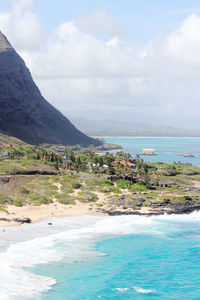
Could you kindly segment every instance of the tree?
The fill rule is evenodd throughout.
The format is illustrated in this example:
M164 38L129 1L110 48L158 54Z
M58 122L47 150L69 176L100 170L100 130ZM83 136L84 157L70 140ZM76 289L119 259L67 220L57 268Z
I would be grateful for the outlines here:
M122 161L121 160L129 161L131 158L132 157L130 153L127 153L123 151L120 151L116 153L116 160Z
M66 159L72 161L74 164L75 160L75 156L74 152L73 152L71 147L66 147L64 151L65 156L66 154Z
M79 156L77 156L75 160L74 165L75 169L78 170L80 169L82 162L81 164L81 160Z
M147 184L149 184L150 180L149 173L148 175L149 169L149 168L148 164L144 163L145 162L140 162L137 167L137 180L140 182Z

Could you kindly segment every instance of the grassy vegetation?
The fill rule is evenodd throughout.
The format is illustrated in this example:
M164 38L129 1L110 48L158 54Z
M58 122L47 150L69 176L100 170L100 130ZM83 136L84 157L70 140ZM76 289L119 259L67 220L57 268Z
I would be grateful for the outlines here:
M122 180L117 180L116 183L117 187L121 189L126 189L130 188L133 184L130 180L126 180L120 179Z
M94 193L89 192L89 193L82 192L78 192L78 199L80 202L87 203L92 202L96 202L98 199L97 195Z
M14 200L13 204L18 207L22 207L26 202L24 198L22 197L18 197Z
M129 189L129 191L135 191L139 192L143 191L147 191L147 186L141 183L136 183L132 185Z
M56 196L56 198L60 204L70 205L74 205L76 204L75 201L75 197L71 196L67 194L63 194L65 193L61 194L60 194Z
M0 194L0 204L13 204L13 199L9 196L4 194Z
M103 155L97 155L90 149L83 151L77 146L73 148L67 147L62 156L46 146L34 147L27 144L23 144L17 143L14 149L8 147L9 151L9 159L0 160L0 174L30 174L27 172L37 173L52 174L54 175L18 176L14 176L11 180L0 183L0 209L6 209L6 205L14 205L20 207L28 204L40 206L55 202L67 205L74 205L79 202L88 203L96 207L100 207L104 206L108 208L121 207L133 209L137 209L143 206L154 207L161 207L173 204L185 203L189 201L199 201L199 190L190 188L196 184L197 188L200 180L200 168L185 164L146 163L141 160L132 159L129 154L121 151L114 155L110 153ZM132 169L119 163L123 160L130 161L135 164L136 168ZM103 204L98 198L98 192L101 200L103 194L105 199Z

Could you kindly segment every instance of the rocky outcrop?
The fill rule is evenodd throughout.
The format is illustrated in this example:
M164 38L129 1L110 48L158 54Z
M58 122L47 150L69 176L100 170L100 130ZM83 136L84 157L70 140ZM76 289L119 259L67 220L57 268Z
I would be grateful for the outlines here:
M186 214L190 213L194 211L200 211L200 202L199 200L195 200L188 196L184 196L181 201L176 202L167 198L162 201L163 202L152 202L148 208L145 204L145 209L146 208L145 212L141 209L144 207L143 203L144 205L145 200L142 198L138 198L134 205L127 202L126 201L126 205L122 205L122 203L125 203L125 195L121 195L119 199L123 202L118 202L118 204L114 204L109 208L99 207L98 211L102 213L107 214L112 216L123 215L133 215L150 216L168 214Z
M32 221L30 218L26 217L21 217L23 218L11 218L13 219L5 218L0 218L0 221L7 222L14 222L22 224L27 223L29 224L33 222Z
M20 139L31 144L38 144L45 143L69 145L79 144L83 146L96 145L102 144L100 142L87 136L74 127L70 121L51 105L43 98L38 88L34 82L30 73L23 60L16 52L3 34L0 31L0 108L0 132Z

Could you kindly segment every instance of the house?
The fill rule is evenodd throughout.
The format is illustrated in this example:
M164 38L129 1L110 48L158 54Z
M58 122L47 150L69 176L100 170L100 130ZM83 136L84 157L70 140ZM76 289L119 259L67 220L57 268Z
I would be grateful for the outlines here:
M114 163L112 164L117 165L119 163L125 166L127 166L132 169L136 169L136 165L128 161L114 161Z
M166 180L161 180L163 179L159 180L157 185L161 187L166 187L164 188L168 187L171 187L172 184L168 181Z
M8 151L6 150L2 150L0 154L2 154L0 156L2 157L0 158L7 159L8 159Z
M104 168L108 168L108 165L104 164L103 165Z
M155 155L155 149L143 149L142 151L142 155Z

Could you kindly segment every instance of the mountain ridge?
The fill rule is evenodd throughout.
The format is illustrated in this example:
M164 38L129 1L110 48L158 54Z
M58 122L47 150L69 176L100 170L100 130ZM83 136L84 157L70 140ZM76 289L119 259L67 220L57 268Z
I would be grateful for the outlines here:
M31 75L22 58L17 53L4 35L0 31L0 104L1 108L0 113L0 132L7 135L16 137L31 144L51 143L55 144L72 145L79 144L83 146L95 145L99 145L100 142L87 136L79 130L60 112L49 103L45 99L41 94L39 89L34 82Z
M102 137L107 136L111 136L115 137L120 136L139 136L143 137L147 136L164 137L170 136L175 137L200 137L200 130L185 129L172 127L173 126L158 126L140 123L132 122L126 122L119 120L108 119L104 120L94 120L78 116L69 116L70 120L74 123L77 128L81 128L84 133L93 136L97 136Z

